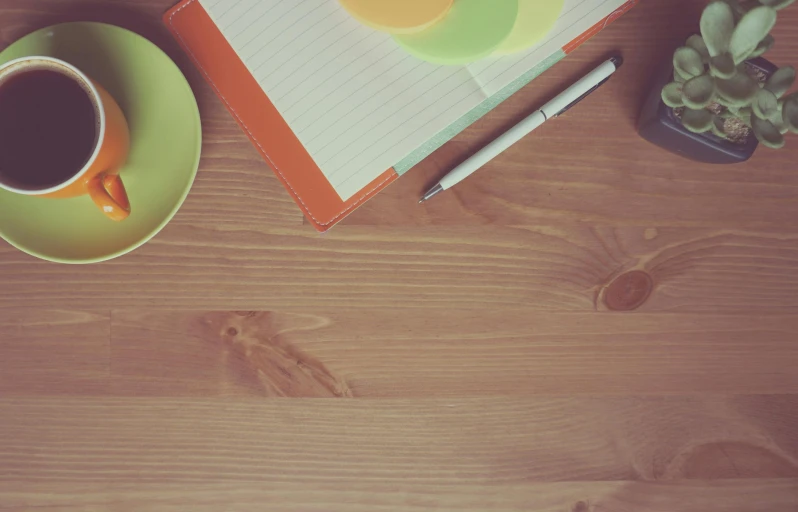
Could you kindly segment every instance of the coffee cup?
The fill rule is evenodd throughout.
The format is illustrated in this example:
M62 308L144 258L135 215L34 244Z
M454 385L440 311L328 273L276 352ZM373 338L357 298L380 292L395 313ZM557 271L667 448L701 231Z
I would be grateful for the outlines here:
M19 194L55 199L88 195L102 212L111 220L120 221L130 216L130 204L119 173L129 154L129 129L121 108L105 89L71 64L51 57L33 56L14 60L0 66L0 188Z

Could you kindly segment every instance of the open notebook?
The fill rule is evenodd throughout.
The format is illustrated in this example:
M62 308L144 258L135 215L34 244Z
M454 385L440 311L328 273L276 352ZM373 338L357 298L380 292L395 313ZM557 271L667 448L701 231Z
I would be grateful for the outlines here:
M353 209L410 168L632 6L634 0L566 0L564 12L545 41L523 53L503 58L489 58L467 66L439 66L422 61L406 53L387 35L367 28L350 17L335 0L186 0L166 14L165 21L313 223L321 231L328 229Z

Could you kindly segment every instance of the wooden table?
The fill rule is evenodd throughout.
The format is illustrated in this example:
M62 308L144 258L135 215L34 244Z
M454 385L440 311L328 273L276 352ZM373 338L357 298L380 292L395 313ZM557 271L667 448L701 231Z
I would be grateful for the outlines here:
M423 511L793 511L798 505L798 136L780 153L762 148L750 163L731 167L701 166L669 155L636 137L634 120L651 78L693 27L704 1L648 0L438 152L328 235L318 236L158 20L172 0L0 0L0 46L36 28L67 20L101 20L132 28L162 46L182 67L196 91L204 120L205 146L199 177L184 207L169 226L146 246L113 262L81 267L46 264L0 243L0 510L149 511ZM414 200L435 179L618 47L628 61L619 76L573 111L511 149L478 175L421 208ZM798 56L798 6L783 12L772 59L784 65ZM651 295L635 311L609 311L604 300L609 292L627 307L645 296L646 275L652 279ZM630 271L641 271L639 283L623 281Z

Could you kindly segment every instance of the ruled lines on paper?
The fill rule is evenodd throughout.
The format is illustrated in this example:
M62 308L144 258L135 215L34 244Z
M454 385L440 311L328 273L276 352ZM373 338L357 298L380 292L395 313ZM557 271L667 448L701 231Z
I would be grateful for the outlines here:
M417 59L404 51L387 35L368 28L351 18L335 0L199 0L318 166L343 200L349 199L385 171L498 91L541 62L620 5L624 0L566 0L566 9L549 37L535 48L517 56L485 60L466 67L434 65Z

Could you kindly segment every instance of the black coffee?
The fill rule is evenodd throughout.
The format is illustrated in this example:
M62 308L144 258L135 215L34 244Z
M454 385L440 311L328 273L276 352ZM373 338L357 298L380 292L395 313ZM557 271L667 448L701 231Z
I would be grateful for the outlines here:
M5 80L0 86L0 181L11 186L27 189L42 189L60 184L72 177L85 165L93 152L97 135L97 121L94 105L88 93L73 79L55 71L38 69L29 71L21 71Z

